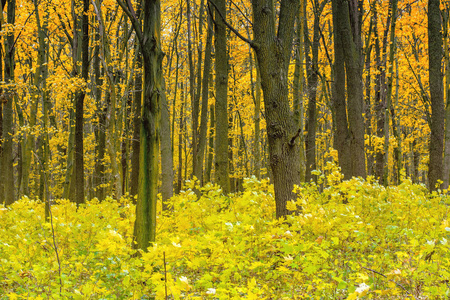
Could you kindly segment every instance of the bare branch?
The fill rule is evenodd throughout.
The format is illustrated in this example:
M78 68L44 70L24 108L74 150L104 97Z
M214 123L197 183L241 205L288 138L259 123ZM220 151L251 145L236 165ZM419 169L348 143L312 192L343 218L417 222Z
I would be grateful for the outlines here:
M214 6L216 12L217 12L224 23L235 35L243 41L247 43L253 48L258 48L258 45L253 41L246 38L242 35L233 27L227 22L225 18L218 9L216 5L213 1L209 0L208 1L208 9L210 3ZM212 19L213 18L210 8L208 10L211 15Z
M136 14L130 1L131 0L127 0L127 4L122 0L117 0L117 2L122 8L125 13L129 18L133 26L138 39L141 46L142 47L144 43L143 39L143 35L140 22L136 15Z

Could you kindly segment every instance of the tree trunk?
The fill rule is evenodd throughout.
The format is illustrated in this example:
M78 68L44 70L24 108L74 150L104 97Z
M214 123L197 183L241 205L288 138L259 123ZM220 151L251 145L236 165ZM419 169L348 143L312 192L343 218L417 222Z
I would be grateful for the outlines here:
M4 105L3 112L3 157L2 166L4 174L4 202L6 206L12 204L15 200L14 173L13 136L14 132L13 121L13 97L14 91L7 91L7 101ZM14 68L15 38L13 33L11 33L6 36L5 43L5 82L9 83L14 81ZM16 4L15 0L7 0L7 20L8 24L14 24L15 20L15 8Z
M343 56L345 67L347 90L348 131L347 140L344 144L349 147L350 175L344 174L347 177L358 176L365 177L366 173L365 167L364 136L364 129L363 106L364 97L362 81L362 67L361 50L360 19L361 9L356 1L334 0L335 9L333 12L335 24L339 33L335 38L335 51L339 51L336 48L340 45ZM337 42L338 37L341 41ZM340 89L345 87L338 87Z
M75 166L74 170L75 184L75 201L78 205L85 202L84 177L84 156L83 133L83 123L84 101L86 94L85 90L83 89L77 93L75 105ZM82 28L81 53L82 59L81 76L86 83L88 82L89 66L89 22L88 18L89 4L89 0L83 0Z
M313 39L312 43L310 42L307 23L305 20L304 32L306 45L305 49L305 53L307 68L308 98L307 119L306 129L307 133L305 144L306 154L306 168L305 179L308 183L311 180L316 180L316 176L311 175L311 171L316 169L316 115L317 103L316 99L317 95L318 77L319 72L318 59L320 35L319 33L320 19L320 15L323 9L323 5L315 1L314 8ZM311 48L311 56L309 50ZM326 3L325 1L321 3Z
M293 97L294 117L298 127L299 133L300 159L300 167L301 181L305 181L306 165L305 160L305 156L304 125L304 107L303 103L305 78L304 77L304 58L305 54L304 31L306 19L305 16L305 11L306 1L302 0L299 7L299 15L297 19L297 50L295 53L295 65L293 87Z
M130 192L133 197L138 194L139 171L140 167L139 161L140 141L141 114L142 88L142 71L140 71L142 68L142 61L141 50L138 45L136 48L137 61L136 62L136 67L138 71L135 73L135 91L133 97L134 104L133 107L134 112L133 129L132 151L131 164L130 187Z
M208 21L207 38L205 48L205 54L203 75L202 88L201 116L200 125L200 130L198 138L198 146L196 147L197 151L194 158L195 162L193 165L194 169L194 174L200 182L201 185L203 185L203 163L206 145L207 132L208 112L209 81L209 76L211 69L211 60L212 40L213 32L212 23L208 14Z
M93 178L94 197L101 201L105 199L105 170L104 161L106 142L105 126L106 122L106 115L104 102L102 100L102 91L101 86L103 85L103 81L101 73L100 54L100 47L98 43L100 42L100 35L99 30L96 30L95 38L96 44L93 55L94 87L94 94L96 106L96 112L98 120L96 125L94 128L94 132L96 141L95 154L96 154Z
M161 190L162 200L163 206L163 210L167 210L167 200L173 196L173 183L174 179L173 170L173 160L171 143L170 122L170 117L169 106L167 102L164 86L164 81L163 84L163 90L161 96L161 160L162 183Z
M211 176L212 168L214 157L214 138L215 118L214 106L212 103L210 106L210 113L209 111L210 117L209 138L208 151L207 160L207 164L205 176L205 181L207 182L211 182Z
M446 96L445 111L445 141L444 150L443 173L443 189L448 189L450 181L450 56L448 51L444 51L445 80L446 83L444 92ZM443 20L444 49L448 49L449 45L449 38L450 38L448 25L449 25L450 8L448 8L442 12Z
M440 0L428 0L428 27L429 67L429 77L431 108L431 124L430 128L431 134L429 148L429 153L430 157L428 175L428 186L431 191L441 187L437 180L442 180L443 152L444 126L444 114L445 112L443 98L443 81L441 68L442 60L442 29L440 9Z
M230 191L229 166L228 159L228 107L227 100L228 78L228 62L226 36L226 27L220 15L226 18L226 4L225 0L216 1L218 13L216 11L215 24L215 58L216 76L215 81L216 97L215 118L216 122L215 143L215 173L216 183L221 187L224 194L228 194Z
M294 185L300 184L300 165L299 146L296 140L298 136L298 126L295 121L289 102L288 69L292 47L293 32L295 17L298 12L298 1L284 0L280 4L278 32L275 31L275 9L272 0L258 1L252 1L254 22L253 26L254 38L253 46L257 57L261 75L261 84L264 98L267 127L267 133L269 146L270 164L272 170L275 194L276 208L276 217L280 218L291 213L286 207L286 203L296 198L293 192Z
M349 138L347 114L346 102L345 79L345 70L344 55L341 35L341 31L338 26L339 18L337 18L339 6L337 1L333 1L332 4L334 29L334 44L335 52L333 91L333 104L335 120L333 120L335 124L334 127L335 131L334 136L334 147L338 152L338 158L342 173L344 174L344 179L351 179L351 159L349 142Z
M385 116L384 119L384 131L385 135L384 152L384 161L383 182L386 187L389 183L389 139L390 133L389 126L391 117L392 101L392 93L394 73L394 63L395 65L394 56L396 51L395 38L395 30L397 15L397 0L390 0L390 16L391 22L390 35L390 39L389 43L390 47L389 52L389 66L387 83Z

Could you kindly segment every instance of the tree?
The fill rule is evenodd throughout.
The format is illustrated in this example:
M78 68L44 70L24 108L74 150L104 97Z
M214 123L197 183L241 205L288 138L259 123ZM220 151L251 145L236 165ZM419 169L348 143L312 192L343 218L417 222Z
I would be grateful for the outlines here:
M226 34L226 27L225 23L226 17L226 4L225 0L220 0L215 2L216 11L215 24L215 65L216 71L215 82L216 96L215 119L216 124L215 145L215 171L216 183L221 186L224 194L230 193L229 165L228 156L228 112L227 96L228 84L228 66Z
M74 170L75 186L75 201L78 205L85 202L84 173L84 153L83 130L83 123L84 102L86 95L85 89L83 89L77 93L75 105L75 158L74 162L75 166ZM83 11L81 19L81 44L80 46L82 59L81 66L81 76L87 84L89 69L89 21L88 17L89 7L89 0L83 0Z
M273 175L276 206L276 217L280 218L290 213L286 207L286 203L295 198L293 190L295 184L300 184L300 162L299 145L296 141L299 134L298 126L293 117L293 112L289 105L288 70L292 48L295 17L298 12L299 2L294 0L281 0L280 5L278 28L275 28L275 19L277 15L273 2L269 0L260 1L252 0L253 16L253 34L254 40L250 42L255 51L260 72L267 126L267 134L269 146L270 165Z
M135 242L132 247L146 251L149 246L155 241L156 235L156 209L158 185L158 174L160 131L160 99L163 92L162 77L162 61L164 54L161 49L160 32L160 16L161 12L159 0L144 1L143 12L143 23L138 19L134 10L130 2L125 3L123 0L117 0L120 5L131 21L141 48L143 59L144 74L143 87L143 97L141 113L140 144L140 165L138 199L136 209L136 218L134 230L134 236Z
M13 151L13 135L14 131L13 124L13 95L14 93L11 87L6 93L7 100L3 109L3 136L2 153L3 151L2 171L4 180L4 201L5 205L11 205L15 200L14 175L14 169L13 164L14 160ZM5 43L5 74L4 78L6 83L11 84L14 80L14 54L15 52L14 33L10 33L6 36ZM15 10L16 4L15 0L7 0L7 20L8 24L14 24L15 20Z
M342 0L332 0L335 43L335 61L334 102L336 118L336 139L335 146L338 151L340 165L346 179L354 176L358 176L365 177L366 173L365 168L364 135L363 100L361 45L361 14L362 4L355 0L350 1ZM345 86L347 97L347 103L345 103Z
M428 0L428 26L429 66L429 79L431 107L431 124L430 128L431 134L429 148L429 157L428 183L430 191L439 188L438 180L442 180L443 152L444 130L445 111L443 97L443 77L441 67L443 56L442 41L442 23L440 11L440 0Z

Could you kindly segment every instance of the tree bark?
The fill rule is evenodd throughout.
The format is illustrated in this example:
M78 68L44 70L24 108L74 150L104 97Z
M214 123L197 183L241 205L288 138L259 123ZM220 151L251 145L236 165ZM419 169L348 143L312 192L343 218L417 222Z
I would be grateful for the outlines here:
M215 58L216 76L215 80L216 98L215 118L216 122L215 143L215 173L216 183L221 187L224 194L228 194L230 191L229 166L228 159L228 107L227 100L228 78L228 60L227 53L226 30L225 24L220 15L226 18L226 5L225 0L218 0L216 4L218 11L215 18Z
M75 105L75 158L74 162L75 166L74 170L75 184L75 202L79 205L85 202L84 166L84 152L83 125L84 101L86 94L85 89L83 89L77 93ZM83 0L82 26L81 54L82 58L81 77L87 85L89 70L89 22L88 18L89 4L89 0Z
M4 105L3 110L3 157L2 166L4 174L4 202L7 207L15 201L14 172L13 137L14 132L13 119L13 91L8 91L7 101ZM15 47L14 43L15 39L14 34L12 32L6 36L5 43L5 82L9 83L14 81L14 61ZM7 24L14 24L15 20L15 10L16 4L15 0L7 0Z
M443 52L442 45L442 24L440 10L440 0L428 0L428 38L429 56L429 79L431 107L432 112L431 117L429 153L430 157L428 175L428 186L431 191L441 187L437 180L442 180L443 152L444 127L445 113L443 98L443 78L441 68Z
M342 51L345 67L347 90L348 132L347 139L343 144L349 148L349 155L350 170L346 170L351 174L344 174L345 178L356 176L366 177L366 171L364 145L364 135L365 131L364 127L363 108L364 95L362 81L362 69L363 63L362 59L360 26L361 10L357 1L333 0L333 15L334 25L339 34L335 36L335 43L335 51ZM341 50L336 49L341 46ZM346 88L341 86L339 89ZM341 39L338 43L337 39Z
M163 207L163 211L168 209L167 200L173 196L173 183L174 179L173 170L173 160L171 142L170 121L170 117L169 106L167 101L163 81L163 90L161 96L161 160L161 164L162 182L161 191Z
M195 162L193 165L194 171L194 176L196 176L202 186L203 184L203 164L207 138L208 107L209 85L209 76L211 69L211 60L212 40L213 32L212 23L208 14L208 21L207 38L205 48L205 54L203 76L201 88L202 88L202 95L201 108L200 131L198 137L198 145L196 148L197 151L194 158Z
M296 197L293 191L294 185L300 184L300 167L299 146L296 140L298 136L298 127L293 116L289 101L288 68L292 49L293 31L296 14L298 13L298 1L290 0L281 1L280 6L278 28L275 32L275 20L276 12L272 0L258 1L254 0L252 3L254 20L253 24L254 40L253 44L261 73L261 84L264 98L271 170L272 168L276 206L276 217L280 218L291 213L286 207L286 203Z

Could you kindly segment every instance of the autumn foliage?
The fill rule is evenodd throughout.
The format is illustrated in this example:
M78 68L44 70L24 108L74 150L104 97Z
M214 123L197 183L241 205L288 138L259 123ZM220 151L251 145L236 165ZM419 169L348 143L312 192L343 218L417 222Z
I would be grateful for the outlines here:
M274 220L275 210L272 186L266 181L259 181L253 178L245 181L245 192L224 197L217 186L208 185L202 189L200 198L193 192L194 182L188 183L180 194L171 199L171 214L158 213L157 243L139 257L134 257L131 242L135 208L127 196L117 201L110 198L101 203L94 199L77 210L75 204L62 199L52 206L53 225L44 221L44 204L25 198L0 211L1 294L8 299L34 298L111 299L164 299L167 293L169 299L354 299L363 297L381 299L435 299L449 294L448 283L450 263L449 249L450 229L448 195L440 193L429 194L424 186L412 184L408 179L397 187L384 187L370 179L366 181L358 179L337 183L336 174L322 179L336 182L321 192L315 184L306 184L296 188L297 199L289 204L290 209L298 212L284 220ZM57 250L60 260L60 273L55 253ZM52 225L55 239L53 243Z

